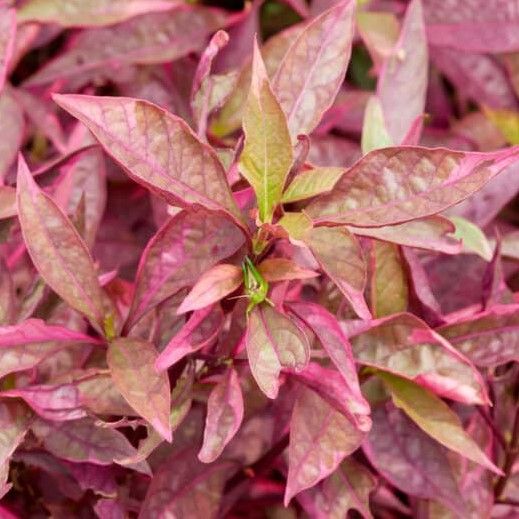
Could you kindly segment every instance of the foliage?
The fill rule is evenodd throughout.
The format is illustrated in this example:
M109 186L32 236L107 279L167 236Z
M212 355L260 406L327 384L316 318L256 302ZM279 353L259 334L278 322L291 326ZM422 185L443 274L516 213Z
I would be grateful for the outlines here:
M184 2L180 0L0 0L0 517L200 518L277 517L345 518L352 509L363 517L475 518L516 517L519 512L519 248L518 214L519 170L519 16L516 0L279 0L240 2Z

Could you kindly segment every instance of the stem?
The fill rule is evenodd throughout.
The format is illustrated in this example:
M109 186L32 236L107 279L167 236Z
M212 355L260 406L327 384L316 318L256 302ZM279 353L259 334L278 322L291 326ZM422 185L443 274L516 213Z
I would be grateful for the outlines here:
M505 459L503 469L504 475L497 480L494 490L494 494L496 499L500 498L512 473L514 464L519 454L519 405L517 405L515 415L511 439L509 444L505 451Z
M476 406L477 410L491 429L494 436L499 444L505 452L507 447L506 442L500 430L496 426L490 415L486 411L482 406Z

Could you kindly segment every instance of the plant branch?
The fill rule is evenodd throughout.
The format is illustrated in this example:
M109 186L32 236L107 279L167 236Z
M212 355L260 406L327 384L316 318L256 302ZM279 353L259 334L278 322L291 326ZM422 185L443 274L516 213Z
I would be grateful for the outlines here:
M512 473L514 464L519 454L519 405L517 405L514 420L511 439L506 449L503 470L504 474L497 481L494 490L494 494L497 501L500 498Z
M492 418L482 406L476 406L476 408L479 413L483 418L489 427L490 427L495 438L505 452L507 447L506 441L503 436L501 432L497 427Z

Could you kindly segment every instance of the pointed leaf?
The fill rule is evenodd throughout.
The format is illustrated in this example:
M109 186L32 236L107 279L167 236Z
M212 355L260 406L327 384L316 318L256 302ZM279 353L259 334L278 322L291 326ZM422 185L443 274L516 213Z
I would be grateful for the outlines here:
M135 16L156 11L166 11L174 7L175 3L168 0L96 0L86 3L82 0L67 0L66 7L58 0L28 0L18 11L18 23L32 22L49 23L56 23L63 27L80 27L109 25L120 22Z
M427 86L428 64L427 45L421 0L413 0L409 5L403 22L400 37L392 53L383 66L377 86L377 91L388 132L394 144L401 144L417 117L421 116L424 111Z
M356 2L349 0L344 0L310 22L300 34L288 50L273 81L273 89L288 119L288 125L293 143L299 134L310 134L317 125L325 111L331 106L343 81L350 57L353 37L353 16Z
M274 282L301 279L311 279L319 276L318 273L308 269L303 268L293 261L285 258L267 258L258 265L258 271L267 282Z
M330 192L345 171L344 168L324 167L304 171L297 175L283 193L282 200L283 203L291 203L313 197L321 194Z
M420 498L437 500L455 512L461 517L465 517L465 508L463 504L463 498L460 492L447 456L447 450L427 435L399 410L390 405L373 408L373 426L363 445L364 452L371 463L379 473L393 485L403 492Z
M377 96L371 96L369 99L365 109L362 130L361 144L362 152L365 154L374 150L392 146L394 142L387 130L381 103Z
M409 379L429 389L439 395L461 402L471 404L488 402L488 398L482 377L473 365L438 334L429 329L425 323L411 314L403 313L373 321L367 330L361 331L350 339L357 362L379 368Z
M219 383L212 390L208 400L208 407L202 448L198 454L198 458L205 463L211 463L219 457L225 447L232 439L239 429L243 419L244 409L243 397L238 376L235 370L230 368Z
M291 140L289 135L285 116L272 90L257 43L254 48L254 53L251 85L243 119L243 127L245 135L244 147L240 157L239 168L241 172L254 189L258 204L260 221L270 223L276 205L280 202L286 179L293 161Z
M361 248L356 239L346 228L332 227L315 227L306 234L304 239L323 270L339 288L357 314L364 319L371 319L371 314L366 304L363 293L366 285L366 267Z
M219 305L215 305L193 312L186 324L181 329L170 341L158 357L155 364L157 370L164 371L187 355L194 353L211 343L216 337L223 323L223 313Z
M3 89L14 48L16 33L16 11L5 6L0 6L0 93Z
M357 449L360 445L364 436L351 422L313 391L309 389L303 388L300 393L294 407L290 424L290 439L288 457L288 463L289 467L284 502L286 507L294 495L313 486L336 470L345 457Z
M387 373L379 372L378 375L390 391L395 405L402 410L426 433L444 446L498 474L503 474L488 458L473 439L465 431L458 416L439 398L429 391L410 381Z
M34 264L49 286L72 307L85 315L98 330L103 330L105 318L111 313L107 298L100 287L92 259L86 245L69 220L49 197L40 190L22 158L20 158L18 170L17 196L18 200L18 214L25 243Z
M193 285L203 273L219 262L235 253L244 243L244 236L229 218L203 211L183 211L166 222L148 244L142 256L136 278L136 285L134 298L126 326L130 328L148 311L181 289Z
M7 172L14 161L23 142L25 126L22 108L16 101L7 87L0 93L0 133L4 136L0 141L0 179L4 179ZM2 207L2 213L6 208Z
M120 338L110 343L107 355L107 362L110 369L114 383L131 407L150 423L164 439L171 442L172 435L169 423L170 407L170 392L169 381L166 373L158 373L155 369L155 363L158 355L153 345L148 342L127 338Z
M183 120L146 101L124 98L55 94L54 99L60 106L87 126L109 154L122 166L130 177L160 196L173 205L186 206L197 204L209 209L223 211L239 217L239 213L229 188L223 167L212 148L202 143ZM153 127L161 129L154 134L154 139L150 140L148 130Z
M482 187L508 165L516 162L519 148L512 148L489 153L456 152L444 149L430 149L415 147L399 147L373 151L359 161L342 176L330 194L321 196L307 207L306 212L316 222L340 223L363 227L376 227L395 224L435 214L463 200Z
M403 261L400 251L400 247L390 243L386 243L374 240L372 246L372 265L373 273L371 281L371 298L374 317L378 318L397 313L406 311L408 304L408 291L407 278Z
M455 226L454 237L461 240L462 242L464 252L473 252L477 254L486 261L491 261L493 253L490 244L482 230L476 225L469 221L461 217L456 216L452 216L448 219L451 220Z
M293 369L298 372L305 367L309 360L309 347L307 339L303 332L287 317L265 303L254 308L249 316L246 337L246 345L250 368L259 387L269 398L276 399L279 389L279 376L282 369Z
M204 517L208 519L217 516L220 505L221 497L226 480L232 475L233 463L226 461L220 461L207 466L196 459L196 451L190 447L184 450L174 452L160 467L152 479L139 515L140 519L155 517Z
M243 283L243 274L241 268L235 266L230 264L221 264L213 267L203 274L186 297L178 309L177 314L187 313L187 312L204 308L219 301L236 290Z

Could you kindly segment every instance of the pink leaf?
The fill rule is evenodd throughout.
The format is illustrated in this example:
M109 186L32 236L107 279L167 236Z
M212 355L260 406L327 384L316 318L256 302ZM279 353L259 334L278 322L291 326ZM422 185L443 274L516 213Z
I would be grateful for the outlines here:
M23 112L20 106L16 101L10 90L7 88L0 93L0 133L5 136L0 141L0 179L3 180L9 168L14 161L23 142L25 126Z
M86 245L70 221L50 198L39 189L25 163L20 156L18 171L17 195L18 201L18 214L26 246L34 264L48 285L71 306L86 316L98 330L103 330L105 318L113 312L99 284L93 261Z
M116 386L132 408L150 423L164 439L171 442L172 434L169 419L171 402L169 380L166 373L158 373L155 369L155 364L158 355L153 345L148 342L127 338L120 338L110 343L107 355L107 362Z
M289 467L284 502L286 507L294 495L304 490L310 488L335 471L344 458L359 447L364 436L351 422L313 391L304 387L299 395L294 407L290 424L290 439L288 457L288 463Z
M228 218L203 211L183 211L169 220L149 242L141 258L136 278L136 285L134 298L126 326L130 328L148 311L167 298L182 289L193 285L203 273L219 262L235 253L244 243L244 236Z
M300 329L287 317L269 305L263 304L254 308L249 316L246 335L246 345L250 368L258 386L270 399L276 399L279 389L279 376L282 369L292 369L300 372L307 364L309 360L309 345L306 337Z
M3 89L13 52L16 34L16 11L5 6L0 6L0 93Z
M170 203L184 207L197 204L212 210L225 212L240 219L239 210L236 205L227 182L224 169L212 148L202 143L183 120L148 102L127 98L104 97L55 94L54 99L59 105L81 121L89 128L105 149L125 170L130 177L160 196ZM148 131L151 127L160 127L151 142Z
M180 314L195 310L201 309L219 301L236 290L243 283L243 274L241 268L235 266L230 264L221 264L213 267L203 274L186 297L178 309L176 314Z
M439 395L468 404L484 404L488 402L488 397L483 379L473 364L438 334L434 332L422 321L412 314L403 313L372 321L367 329L358 332L350 339L357 362L385 370L418 383Z
M213 389L209 397L203 444L198 456L201 461L205 463L211 463L219 457L225 447L232 439L240 428L243 419L244 409L243 397L237 372L230 367L227 372Z
M414 147L396 147L373 151L365 156L347 171L337 183L331 193L322 196L308 206L307 211L316 223L348 224L360 227L376 227L401 223L438 213L463 200L482 187L506 167L514 163L519 152L519 147L488 153L455 152L445 149L430 149Z
M273 82L273 89L288 120L288 126L294 142L300 134L309 134L316 127L325 111L331 106L343 81L350 57L353 37L353 18L355 3L350 0L344 0L309 23L290 47L280 65Z
M289 259L283 258L267 258L258 265L258 270L265 280L269 282L273 282L286 281L300 279L309 279L318 277L318 273L314 271L300 267L297 263Z
M0 464L5 464L23 439L29 427L32 420L32 414L24 404L17 402L0 402L0 425L2 432L0 439Z
M223 319L223 313L219 305L215 305L194 312L186 323L181 329L170 341L157 358L155 365L157 370L161 371L165 370L186 356L195 352L210 344L216 337L222 325Z

